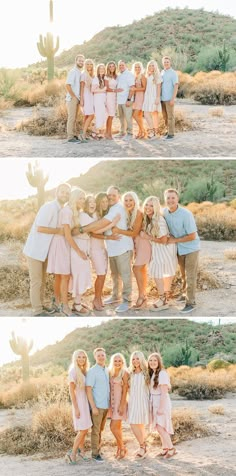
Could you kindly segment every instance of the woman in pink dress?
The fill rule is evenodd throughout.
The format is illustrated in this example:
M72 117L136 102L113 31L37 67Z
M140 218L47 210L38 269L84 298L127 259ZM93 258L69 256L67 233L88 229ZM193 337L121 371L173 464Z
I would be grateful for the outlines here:
M105 125L107 116L106 105L106 101L107 93L106 95L105 76L105 65L102 63L97 66L96 76L93 78L91 90L93 95L95 118L96 131L93 137L99 139L103 138L104 130Z
M134 138L141 139L145 138L145 133L143 121L143 110L142 112L144 97L144 92L145 94L147 80L144 74L144 70L143 66L141 62L135 62L132 67L132 71L135 77L135 86L131 89L134 94L133 111L133 117L137 123L139 128L138 135Z
M146 294L147 278L147 265L151 258L151 246L148 240L144 239L140 236L143 220L143 214L140 209L138 197L135 192L131 191L126 193L121 197L127 212L127 223L128 231L113 227L113 233L122 234L128 236L132 236L134 240L135 258L133 266L133 270L137 283L139 294L138 298L134 307L136 309L141 309L147 300Z
M54 234L49 248L47 268L47 273L55 275L54 284L54 292L53 305L56 312L61 312L60 305L62 302L62 307L65 307L70 314L71 312L68 305L68 286L70 275L70 247L64 235L64 226L69 222L68 211L68 207L61 208L58 215L58 223L57 221L58 234ZM68 200L71 188L70 185L65 183L60 185L60 190L64 197L65 194Z
M88 140L86 135L89 127L94 117L94 109L93 94L91 89L92 87L92 83L94 76L95 65L91 59L86 59L84 65L84 71L81 75L81 79L80 80L81 84L80 97L80 104L83 110L84 114L84 121L82 138L84 141Z
M162 81L159 69L156 61L152 60L147 64L147 68L146 77L147 81L146 88L144 96L143 109L145 118L148 125L148 139L154 139L158 136L159 114L162 110L161 106L161 102L160 98L161 94L161 85Z
M110 362L109 368L110 382L110 399L111 399L109 415L111 419L110 428L116 440L117 444L117 451L115 457L118 459L123 459L127 453L127 449L124 444L123 440L122 431L122 421L126 420L127 414L127 401L128 379L129 376L127 371L125 359L123 355L119 353L112 355Z
M107 139L112 139L112 125L113 119L116 113L117 101L117 92L122 92L122 88L117 88L117 79L116 66L115 62L112 61L107 64L106 69L105 83L106 87L107 95L107 116L108 114L106 125L106 135L105 135Z
M154 353L148 357L148 369L150 377L150 421L154 430L157 430L160 436L162 445L162 451L157 455L166 458L170 458L176 454L176 450L173 446L170 435L173 435L174 433L171 417L171 401L168 393L171 388L169 376L164 368L160 354Z
M69 464L76 464L78 458L87 459L84 454L84 442L89 429L92 425L90 414L89 405L86 393L85 384L85 378L90 366L86 352L83 350L77 350L73 353L72 362L69 371L69 389L72 405L72 414L74 427L74 431L78 432L75 438L72 450L67 453L66 458Z
M93 302L93 308L98 311L103 311L102 293L104 285L107 272L108 264L108 257L107 252L104 241L106 239L116 239L115 235L104 235L103 232L113 227L117 222L119 218L115 218L110 225L100 230L95 233L90 233L90 256L92 264L97 276L94 285L95 290L95 294ZM103 217L108 211L108 198L106 193L100 193L95 197L91 195L87 196L85 203L84 211L91 217L92 221L95 221Z

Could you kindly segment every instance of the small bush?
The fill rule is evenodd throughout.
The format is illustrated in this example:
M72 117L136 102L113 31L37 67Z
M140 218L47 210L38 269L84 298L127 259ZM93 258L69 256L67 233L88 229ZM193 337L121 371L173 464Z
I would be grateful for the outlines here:
M214 359L208 363L207 368L212 372L219 369L227 369L230 365L230 363L222 359Z
M234 248L230 249L224 250L224 255L225 259L230 260L236 260L236 248Z
M213 414L220 415L224 415L225 413L225 411L223 405L210 405L212 406L208 407L209 412L211 412Z
M221 107L216 107L208 110L208 114L214 117L222 117L224 114L224 109Z

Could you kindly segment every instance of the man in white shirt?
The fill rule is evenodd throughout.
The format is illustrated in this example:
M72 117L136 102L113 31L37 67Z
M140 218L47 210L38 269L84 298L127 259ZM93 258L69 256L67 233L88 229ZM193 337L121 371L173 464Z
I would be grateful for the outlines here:
M118 84L117 82L117 87L123 90L117 93L117 98L118 110L119 118L121 126L121 130L119 136L126 140L132 138L132 132L133 128L132 123L132 111L133 113L132 104L133 106L132 97L132 92L130 92L130 88L135 85L135 80L134 76L127 68L125 61L120 60L118 64L119 72L120 73L117 78Z
M55 234L63 234L63 231L59 228L57 228L58 216L60 210L65 204L69 200L71 187L67 183L59 185L56 191L56 199L43 205L38 212L35 219L23 250L23 253L26 255L29 269L30 283L30 298L34 316L41 316L47 314L46 309L43 305L44 297L45 280L47 263L47 258L50 245L52 239Z
M76 120L79 107L80 97L80 84L81 72L83 68L85 59L83 55L78 54L75 59L75 64L74 68L69 71L66 82L66 87L67 91L66 100L68 114L67 125L67 136L68 142L80 143L81 142L76 134Z
M113 284L113 289L111 298L104 300L105 304L111 304L120 301L120 279L123 285L122 290L122 296L123 302L116 308L116 312L126 312L129 308L129 302L131 301L132 285L131 262L133 251L133 240L130 236L120 235L120 240L106 240L108 254ZM120 192L119 187L111 186L107 191L110 208L109 211L102 219L80 228L80 232L95 232L100 229L104 228L111 223L118 214L120 215L120 219L117 225L120 229L127 230L127 217L125 209L120 200ZM112 230L107 230L104 236L108 236L112 234Z

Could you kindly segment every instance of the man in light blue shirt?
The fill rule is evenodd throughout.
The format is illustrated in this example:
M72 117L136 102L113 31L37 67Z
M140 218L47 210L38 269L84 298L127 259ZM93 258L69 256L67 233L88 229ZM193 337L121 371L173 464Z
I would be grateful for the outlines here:
M167 189L164 194L166 206L168 207L164 209L164 216L171 234L168 243L177 243L177 247L178 261L182 277L183 285L183 296L178 300L185 301L185 307L179 312L186 313L193 311L196 305L195 298L197 278L198 265L200 246L200 240L197 231L197 227L193 216L191 212L185 208L179 206L179 195L176 189Z
M165 139L169 140L174 138L175 128L174 107L175 99L177 94L178 88L178 76L176 72L172 69L171 64L171 59L167 56L163 56L162 63L164 68L161 73L162 82L161 95L162 112L165 123L166 124L167 132Z
M66 102L68 115L67 124L67 136L68 142L72 142L79 143L81 142L76 134L76 120L78 112L80 99L80 84L81 72L83 68L85 59L82 54L78 54L75 59L75 64L74 68L69 71L66 82L66 88L67 92L66 97Z
M93 353L96 363L88 372L86 376L86 390L89 403L91 408L93 425L91 433L91 438L92 458L99 462L103 462L103 459L100 454L101 446L101 434L105 427L106 420L110 402L110 395L109 374L108 369L105 367L106 355L104 348L96 348Z
M133 128L132 123L132 111L133 113L132 104L133 106L132 97L133 94L130 90L131 87L135 85L135 80L134 76L128 69L124 60L120 60L118 64L119 72L120 73L117 78L117 87L123 90L117 93L117 98L118 110L119 118L121 126L121 130L119 136L126 140L132 137L132 132Z

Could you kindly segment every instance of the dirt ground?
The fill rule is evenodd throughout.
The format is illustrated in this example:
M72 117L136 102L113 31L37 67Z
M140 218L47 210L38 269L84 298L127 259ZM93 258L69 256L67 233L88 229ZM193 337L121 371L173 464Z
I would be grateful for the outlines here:
M236 271L235 260L228 260L224 259L224 250L235 248L234 242L225 242L207 241L201 240L201 262L206 270L211 272L219 281L221 287L217 289L210 289L210 285L204 284L204 290L197 292L197 305L193 312L188 314L189 317L231 317L236 316ZM155 298L155 293L148 294L148 300L145 306L140 310L135 310L131 307L126 314L117 314L115 311L116 304L105 307L103 312L95 312L92 308L91 302L93 297L92 293L83 298L87 305L91 307L90 316L109 317L123 317L136 318L143 317L147 318L164 317L184 317L179 311L184 305L174 302L168 310L156 312L151 312L150 308ZM31 311L29 299L19 298L6 301L0 301L0 316L31 316ZM12 243L5 243L0 245L0 262L2 266L20 265L22 262L22 245L15 248ZM112 288L111 278L108 273L105 288L107 296ZM132 306L137 298L137 287L135 278L133 278L133 297Z
M105 460L103 464L99 464L90 460L74 466L68 466L63 458L46 459L43 454L36 454L32 457L0 455L0 473L9 476L36 476L40 475L55 476L64 476L65 474L85 476L91 475L96 476L188 476L192 475L203 476L236 476L236 457L234 448L236 436L236 414L235 395L231 393L221 400L215 401L189 401L173 396L172 403L173 408L181 407L192 408L197 411L201 422L207 426L211 433L208 437L189 440L176 445L177 453L171 460L155 457L160 448L150 444L149 437L148 456L143 461L135 461L134 454L137 449L137 444L132 435L128 424L124 423L124 437L128 450L127 458L118 461L114 459L115 447L108 445L103 447L103 456ZM8 427L29 422L29 411L23 410L0 410L0 431ZM207 409L214 404L221 404L224 408L224 415L213 414ZM102 440L109 441L113 438L109 429L108 421Z
M17 132L13 129L17 123L30 117L32 113L33 108L18 108L0 112L0 157L115 157L170 157L232 157L236 157L236 136L235 132L236 122L236 106L223 106L224 114L220 117L214 117L209 113L215 106L205 106L185 100L178 100L176 108L184 112L187 118L192 121L194 130L177 133L174 140L169 142L161 139L151 140L134 140L126 141L116 138L112 141L106 140L98 141L92 140L87 143L79 144L69 144L66 140L55 137L33 136L21 132ZM115 122L119 127L119 122L117 118Z

